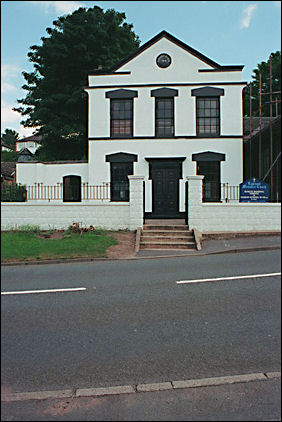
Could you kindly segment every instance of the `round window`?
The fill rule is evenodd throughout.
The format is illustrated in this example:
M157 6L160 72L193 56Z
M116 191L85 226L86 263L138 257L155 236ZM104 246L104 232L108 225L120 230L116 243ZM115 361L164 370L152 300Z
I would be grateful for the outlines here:
M157 65L162 68L167 68L171 63L171 57L167 54L165 53L163 53L159 55L156 60Z

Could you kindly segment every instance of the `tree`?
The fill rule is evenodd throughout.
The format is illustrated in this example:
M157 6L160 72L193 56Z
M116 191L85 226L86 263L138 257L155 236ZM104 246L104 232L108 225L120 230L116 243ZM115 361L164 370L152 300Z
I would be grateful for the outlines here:
M13 109L19 112L26 119L21 122L25 127L39 127L36 133L43 136L43 145L38 154L47 159L78 159L87 157L87 126L88 116L87 95L84 90L88 83L88 73L102 67L104 71L108 71L126 56L134 52L139 46L139 39L132 30L133 26L124 22L126 15L111 9L104 11L100 7L96 6L92 8L80 8L71 14L60 17L53 22L54 28L46 28L49 37L42 37L42 46L32 45L28 54L29 61L33 63L34 71L30 73L22 72L27 83L21 87L27 91L26 97L16 101L23 106Z
M270 90L270 61L268 58L267 62L263 61L257 65L257 69L253 69L252 81L248 83L245 89L244 100L244 115L249 117L250 113L250 84L252 84L252 116L259 116L259 76L261 72L262 89L262 93L268 93ZM272 81L272 92L281 91L281 52L277 51L270 54L271 61ZM262 116L270 116L270 95L261 95L262 105ZM273 94L272 100L278 99L279 101L281 98L281 94ZM275 103L272 103L272 115L275 116L276 114L276 108ZM278 114L281 114L281 103L278 103Z
M1 139L4 145L12 149L13 150L15 150L15 146L16 140L17 142L19 138L19 134L14 130L10 129L5 129L4 133L1 134Z
M2 151L1 154L1 162L13 162L17 161L19 157L19 153L15 151Z

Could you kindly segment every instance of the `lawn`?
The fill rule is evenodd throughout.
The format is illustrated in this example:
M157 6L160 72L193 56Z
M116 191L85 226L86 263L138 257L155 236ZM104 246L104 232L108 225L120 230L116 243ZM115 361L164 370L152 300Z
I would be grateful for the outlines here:
M50 232L51 238L43 237L45 233L33 233L17 231L1 232L1 262L19 260L36 260L45 259L64 258L87 257L105 257L107 248L112 245L116 245L117 241L112 237L108 235L106 231L101 230L96 232L86 232L81 234L65 232L60 234L60 237L53 237L54 233Z

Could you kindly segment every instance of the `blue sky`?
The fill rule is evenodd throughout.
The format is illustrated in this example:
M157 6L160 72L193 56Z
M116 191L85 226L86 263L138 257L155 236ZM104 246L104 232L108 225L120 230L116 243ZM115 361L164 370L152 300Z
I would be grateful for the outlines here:
M236 64L245 66L243 72L243 80L249 82L251 78L253 69L262 61L266 61L271 53L281 49L281 1L99 1L95 2L89 1L1 1L1 89L2 96L1 105L1 132L8 128L18 131L21 136L29 136L34 130L23 128L20 124L21 116L11 109L18 104L16 100L25 97L26 93L21 87L25 81L20 72L33 70L32 64L27 60L27 54L31 45L41 45L41 37L47 35L45 27L52 27L52 22L60 16L74 11L79 7L92 7L96 4L104 9L113 8L126 14L126 21L133 24L133 29L141 40L141 45L164 29L187 44L221 65Z

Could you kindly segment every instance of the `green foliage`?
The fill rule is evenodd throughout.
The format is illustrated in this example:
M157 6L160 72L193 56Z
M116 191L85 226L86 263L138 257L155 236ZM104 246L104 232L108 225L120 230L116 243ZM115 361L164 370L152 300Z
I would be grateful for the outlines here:
M262 93L266 93L270 91L270 61L268 58L267 62L263 61L257 65L257 69L253 69L254 74L252 76L252 116L259 116L259 75L261 72L262 88ZM270 54L271 60L272 86L272 92L279 91L281 92L281 52L277 51ZM245 89L244 102L244 115L249 117L250 111L250 82ZM270 116L270 95L262 95L262 116ZM279 94L273 94L272 100L276 99L281 100L281 93ZM275 104L272 104L272 115L275 116L276 110ZM281 103L278 103L278 114L281 114Z
M14 151L2 151L1 154L1 162L13 162L17 161L19 156L18 152Z
M16 230L20 232L27 233L40 233L41 230L39 225L20 225L22 226L18 226Z
M33 63L34 71L30 73L22 72L27 84L22 86L27 92L26 97L17 101L22 105L14 109L20 113L24 119L21 123L26 127L40 127L37 133L45 137L43 145L38 154L39 159L80 159L87 154L87 139L88 99L84 89L88 84L88 74L102 65L103 71L109 70L126 56L135 51L139 46L139 40L132 30L133 26L124 22L126 18L125 14L111 9L105 11L96 5L91 8L80 8L71 14L60 17L53 22L54 27L46 29L48 36L41 38L42 46L32 45L28 54L29 61Z
M66 234L61 238L40 238L37 234L30 232L24 232L15 231L11 232L3 232L1 235L1 258L3 261L14 260L24 260L62 258L89 257L102 257L106 256L106 251L109 246L118 244L116 240L106 234L97 235L97 234L90 232L85 233L81 236L74 233Z
M9 129L5 129L4 133L1 134L1 139L5 145L5 146L9 147L14 150L16 141L19 139L19 135L15 130Z
M6 183L4 183L2 188L1 189L1 202L24 202L26 201L27 191L25 186L23 185L19 185L15 184L13 185L9 185Z

